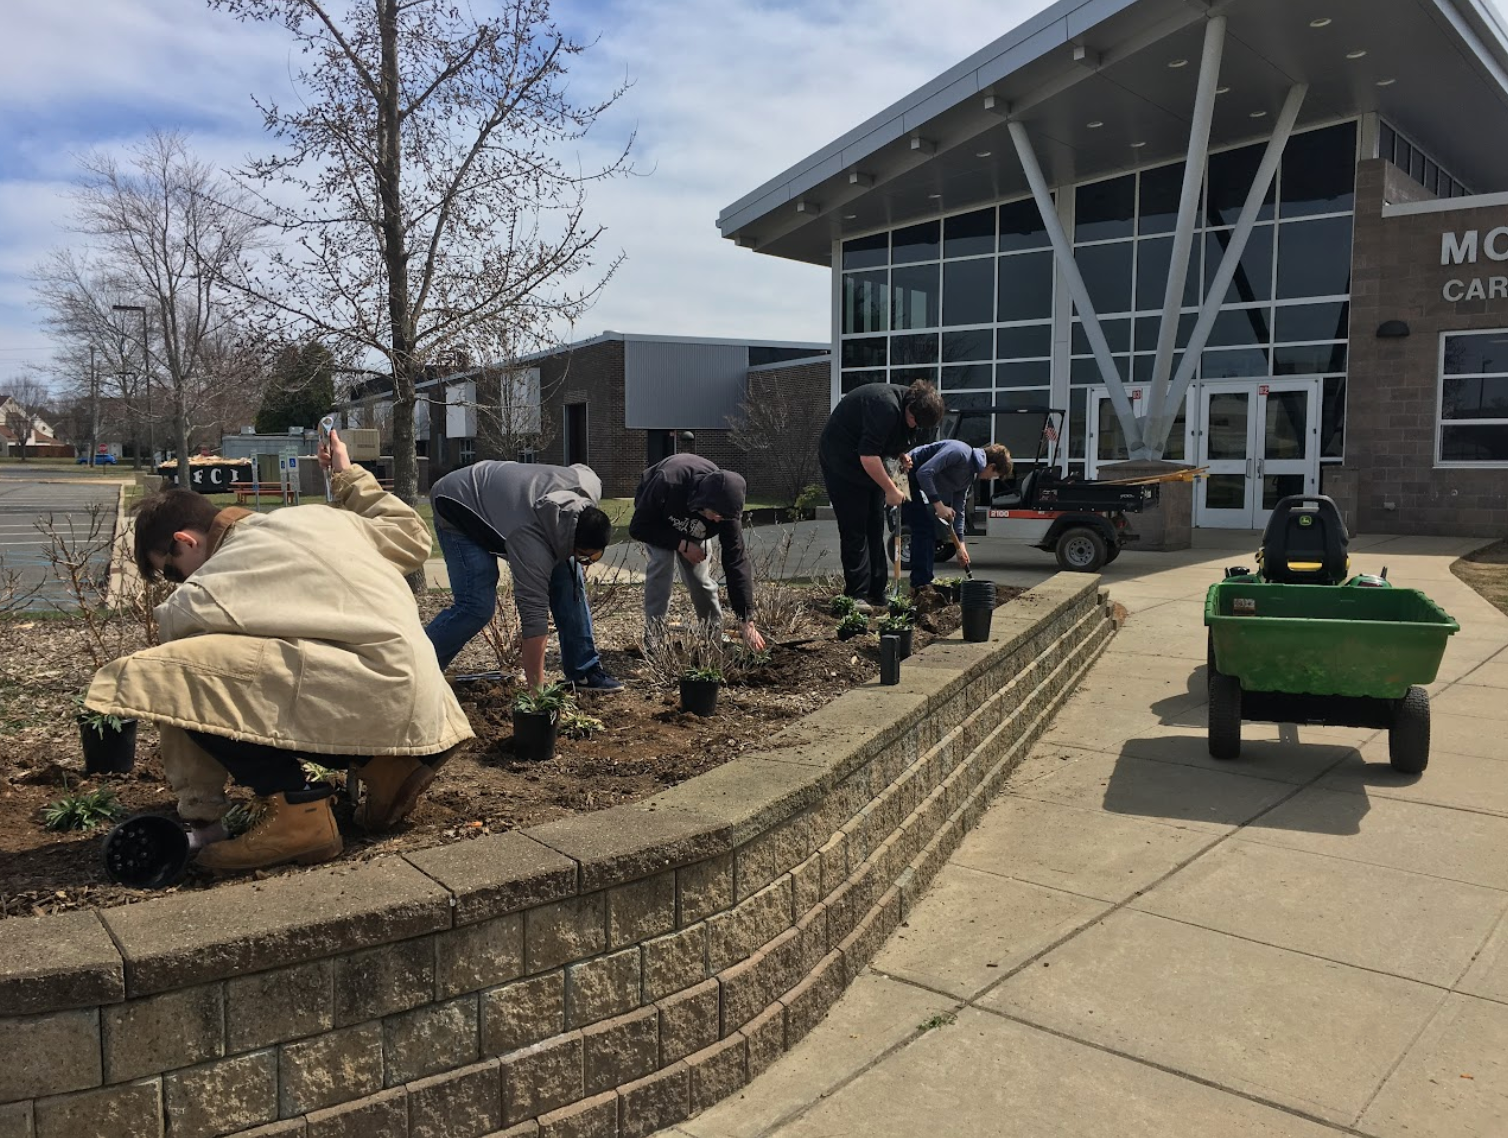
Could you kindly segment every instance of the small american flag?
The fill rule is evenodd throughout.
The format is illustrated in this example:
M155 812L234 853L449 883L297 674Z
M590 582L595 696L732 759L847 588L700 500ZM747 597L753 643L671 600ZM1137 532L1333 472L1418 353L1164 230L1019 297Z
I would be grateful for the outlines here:
M1051 442L1058 442L1058 433L1055 427L1049 422L1044 425L1043 434L1046 439Z

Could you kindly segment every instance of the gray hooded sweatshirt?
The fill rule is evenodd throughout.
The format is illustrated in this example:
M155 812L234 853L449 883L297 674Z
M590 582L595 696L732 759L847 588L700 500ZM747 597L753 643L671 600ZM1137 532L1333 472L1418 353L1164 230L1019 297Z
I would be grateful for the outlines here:
M486 460L455 470L436 481L429 492L438 528L461 532L509 563L523 638L548 634L550 578L556 566L574 555L576 524L582 509L601 503L601 479L586 465L561 466Z

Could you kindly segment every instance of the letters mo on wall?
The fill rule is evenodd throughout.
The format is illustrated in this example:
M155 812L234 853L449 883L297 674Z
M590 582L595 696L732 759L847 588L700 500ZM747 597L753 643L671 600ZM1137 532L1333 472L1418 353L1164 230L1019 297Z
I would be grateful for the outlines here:
M1470 230L1460 233L1446 232L1441 235L1441 265L1445 267L1477 264L1483 258L1490 262L1508 263L1508 225L1488 230L1484 236L1479 230ZM1468 300L1508 300L1508 274L1448 279L1441 290L1443 299L1452 303Z

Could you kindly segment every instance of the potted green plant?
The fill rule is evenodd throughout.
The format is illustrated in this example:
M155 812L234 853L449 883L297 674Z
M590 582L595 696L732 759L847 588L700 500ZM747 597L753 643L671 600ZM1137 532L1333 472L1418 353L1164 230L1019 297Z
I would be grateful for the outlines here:
M515 698L512 714L514 755L521 761L539 762L553 759L561 714L569 705L569 698L561 684L548 684L537 690L522 690Z
M889 616L914 621L915 615L915 605L911 598L899 595L889 598L887 607Z
M900 658L904 660L912 653L914 627L910 616L893 614L882 618L877 624L881 635L894 635L900 640Z
M845 641L868 632L868 619L862 614L855 611L844 616L837 627L837 636L840 641Z
M689 667L679 680L680 703L683 711L705 717L714 714L723 677L722 672L714 666Z
M92 711L85 707L82 694L74 697L76 719L79 724L85 771L89 774L126 773L133 770L136 744L137 720Z
M852 597L845 594L839 594L833 598L830 607L831 614L841 619L857 613L857 601Z
M949 603L957 603L960 599L960 594L962 579L957 577L937 578L932 583L934 590Z

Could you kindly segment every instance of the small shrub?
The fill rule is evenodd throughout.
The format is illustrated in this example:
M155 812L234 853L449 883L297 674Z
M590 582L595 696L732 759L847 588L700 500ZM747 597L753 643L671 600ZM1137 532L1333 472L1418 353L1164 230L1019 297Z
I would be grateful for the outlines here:
M521 691L515 696L514 710L525 713L559 713L568 709L572 706L570 698L562 684L548 684L536 691L526 689Z
M896 596L889 599L888 604L888 610L890 617L913 620L915 615L915 603L908 597Z
M559 726L559 733L569 738L578 739L587 739L604 730L605 725L602 719L588 715L577 710L568 710L562 715Z
M110 786L103 786L93 791L70 794L44 808L43 817L45 827L52 831L80 830L87 831L101 824L114 822L126 812Z
M832 615L842 618L857 614L857 601L851 596L844 594L839 594L833 598L830 608Z
M890 615L879 619L878 628L881 634L896 634L904 632L913 627L913 619L909 616Z
M855 611L844 616L838 627L839 634L849 636L860 635L868 632L868 619L862 614Z
M693 681L722 683L724 677L720 668L713 666L698 666L687 669L682 678Z

